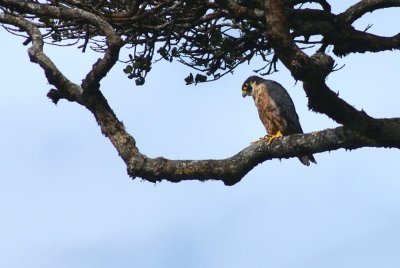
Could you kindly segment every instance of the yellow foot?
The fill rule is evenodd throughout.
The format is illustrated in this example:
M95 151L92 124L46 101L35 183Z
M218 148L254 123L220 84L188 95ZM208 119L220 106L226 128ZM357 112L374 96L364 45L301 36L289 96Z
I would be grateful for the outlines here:
M283 133L282 135L281 131L279 131L275 134L271 135L267 135L266 137L268 142L267 144L270 145L274 139L278 138L282 138L283 137Z
M278 131L276 134L272 135L266 135L262 137L261 137L258 139L251 142L251 144L254 144L255 143L263 140L266 139L268 143L266 144L270 145L274 139L283 137L283 133L282 135L281 131Z

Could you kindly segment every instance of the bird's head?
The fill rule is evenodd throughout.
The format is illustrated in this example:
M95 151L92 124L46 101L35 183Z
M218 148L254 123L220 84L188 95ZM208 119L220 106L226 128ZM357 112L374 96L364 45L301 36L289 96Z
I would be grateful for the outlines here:
M252 86L254 86L250 83L243 83L242 88L242 97L251 96L252 94Z
M253 88L256 85L264 81L264 79L260 77L256 76L249 76L244 82L242 86L242 96L244 97L248 96L252 96Z

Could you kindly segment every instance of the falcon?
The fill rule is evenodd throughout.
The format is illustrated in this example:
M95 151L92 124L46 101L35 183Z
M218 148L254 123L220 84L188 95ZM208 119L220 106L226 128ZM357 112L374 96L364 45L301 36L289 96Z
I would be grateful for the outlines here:
M283 86L281 86L278 82L271 80L267 80L257 76L251 76L246 79L242 86L242 97L252 96L258 111L259 116L266 130L268 135L263 138L266 138L269 145L274 139L283 137L284 135L288 135L300 133L303 133L294 104L290 96ZM311 161L316 164L316 160L312 155L298 157L302 164L309 166Z

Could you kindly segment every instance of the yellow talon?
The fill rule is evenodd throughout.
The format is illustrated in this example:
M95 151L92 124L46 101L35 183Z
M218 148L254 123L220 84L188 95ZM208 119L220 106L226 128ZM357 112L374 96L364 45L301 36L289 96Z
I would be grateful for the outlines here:
M267 135L267 137L266 135L268 143L266 144L270 145L274 139L278 138L282 138L283 136L283 135L280 130L275 134L271 135Z
M282 135L281 131L278 131L276 134L272 135L265 135L264 137L260 137L260 138L251 142L251 144L253 144L257 142L261 141L265 139L267 140L267 145L270 145L274 139L278 138L282 138L283 137L283 133Z

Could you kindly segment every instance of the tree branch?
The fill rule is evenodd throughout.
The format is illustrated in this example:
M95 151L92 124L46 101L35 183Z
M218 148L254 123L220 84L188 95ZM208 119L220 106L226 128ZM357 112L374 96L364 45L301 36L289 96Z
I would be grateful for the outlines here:
M233 185L238 182L255 166L270 159L295 157L344 148L353 149L364 147L383 147L400 148L400 118L390 119L375 119L356 109L340 98L326 85L325 80L333 68L334 60L325 53L317 53L310 57L297 46L294 40L296 27L303 27L300 22L311 18L311 34L322 30L326 42L334 45L336 53L398 48L399 36L385 38L356 31L349 23L366 13L390 5L397 6L399 1L364 0L345 11L340 17L329 12L330 6L326 0L310 1L320 4L324 10L308 10L294 11L293 3L301 3L306 1L264 0L264 11L258 1L241 2L226 0L215 1L217 13L207 13L207 7L200 5L184 5L176 1L170 1L158 4L146 2L142 5L133 1L129 12L125 13L117 2L103 1L98 3L99 7L91 12L92 6L69 0L69 5L61 6L24 1L0 0L0 5L5 13L0 13L0 22L13 25L27 32L32 42L32 47L28 50L31 61L38 63L44 71L49 82L56 87L47 94L55 102L62 98L77 102L85 107L93 114L103 133L111 142L127 166L128 174L133 178L138 177L153 182L165 180L175 182L186 180L221 180L227 185ZM136 50L137 46L145 46L144 50L131 58L132 64L131 69L138 68L132 66L143 64L142 69L148 71L156 42L165 42L169 50L163 52L165 57L192 57L195 67L203 67L207 70L230 68L238 61L250 60L256 53L264 57L275 51L273 59L279 58L296 80L301 80L309 101L309 108L327 115L345 126L311 133L287 136L268 145L264 140L251 145L229 158L218 160L170 160L162 157L150 158L140 152L133 137L128 133L111 108L99 89L101 80L116 63L122 44L121 35L132 33L129 40ZM52 18L62 25L57 28L76 33L79 39L83 26L93 26L94 33L105 38L107 47L102 50L106 54L95 63L80 86L67 79L43 52L43 36L38 27L53 30L55 23L38 23L38 20ZM332 33L315 25L322 20L333 29ZM227 31L239 29L240 37L236 38ZM237 16L248 17L246 22L234 22ZM231 16L226 10L238 12ZM350 40L354 45L343 44ZM196 7L203 7L199 13ZM218 23L222 17L225 23ZM106 20L116 20L114 24ZM139 20L148 16L145 21ZM128 14L126 19L123 14Z
M359 132L371 138L376 138L382 131L381 126L375 119L369 116L364 111L359 111L349 104L340 98L326 85L325 80L326 76L332 71L334 62L332 58L323 53L317 53L311 57L307 55L295 44L293 39L289 32L287 21L287 15L285 12L285 8L279 0L265 0L266 14L266 35L270 41L278 57L291 72L294 78L303 81L304 89L309 100L309 107L315 111L326 114L337 122L351 129Z
M342 31L338 31L325 36L324 42L330 43L334 45L333 51L335 55L342 57L350 53L378 52L387 50L400 49L400 33L391 37L384 37L361 31L358 31L352 28L350 29L343 29Z
M338 15L347 23L352 23L361 17L365 14L380 9L392 7L399 7L400 5L400 0L362 0L350 7L344 12Z
M156 182L164 180L172 182L178 182L186 180L197 180L201 181L212 180L223 181L225 185L233 185L240 181L249 171L262 162L276 158L289 158L321 152L340 149L355 149L363 147L387 147L400 148L400 119L382 119L378 120L384 127L385 131L378 137L371 139L344 127L340 127L307 134L299 134L284 137L281 142L277 140L268 146L266 141L261 141L253 144L231 157L220 160L169 160L162 157L154 158L149 158L140 152L136 146L135 141L127 132L122 124L115 115L100 91L95 91L93 97L89 103L83 103L94 115L104 135L109 138L126 164L129 175L133 178L139 177L150 182Z
M244 6L238 4L238 1L230 0L216 0L215 3L228 10L234 17L239 18L246 18L246 19L250 18L258 20L263 18L264 14L263 15L263 10L259 9L255 10L256 9L251 9Z
M331 7L329 3L325 0L286 0L289 4L293 6L301 4L310 3L317 3L326 11L331 12Z
M100 82L107 74L119 59L119 54L120 50L123 45L123 42L119 35L114 31L112 27L108 25L110 27L105 27L100 29L106 34L106 39L107 49L105 50L104 57L100 59L95 63L90 71L82 82L81 86L85 90L99 89L100 85Z
M308 134L287 136L282 139L282 142L275 142L269 147L265 141L256 143L244 149L237 154L229 158L221 160L169 160L161 157L153 159L141 155L135 159L135 161L128 166L128 172L130 176L143 178L148 181L155 182L164 180L172 182L178 182L186 180L197 180L201 181L212 180L218 180L223 181L225 185L233 185L237 183L251 170L257 165L265 161L277 158L287 158L296 157L300 155L309 154L340 149L355 149L363 147L388 147L388 144L381 144L377 141L366 138L355 132L341 127L325 130ZM393 125L393 136L395 131L400 131L400 118ZM397 143L396 148L400 148L400 140L398 136L396 137Z
M116 33L114 29L107 21L92 13L77 8L73 8L56 7L44 4L39 4L8 0L0 0L0 4L7 7L22 13L34 14L38 16L44 16L54 18L76 20L80 20L90 24L98 28L106 37L106 43L108 48L106 49L104 57L98 60L82 82L82 87L84 90L89 89L98 89L100 80L106 76L108 72L114 65L118 59L120 49L123 45L121 37Z
M56 87L60 92L57 99L53 99L53 101L57 102L59 98L63 98L67 99L71 101L79 101L82 92L81 88L67 79L51 60L43 51L43 40L42 35L35 25L24 19L18 16L11 15L0 13L0 22L13 25L27 32L30 37L32 41L32 47L29 48L28 51L29 56L32 62L38 63L45 72L48 82Z

